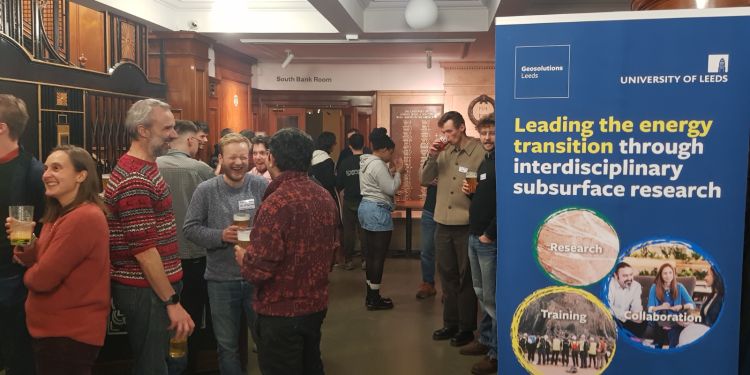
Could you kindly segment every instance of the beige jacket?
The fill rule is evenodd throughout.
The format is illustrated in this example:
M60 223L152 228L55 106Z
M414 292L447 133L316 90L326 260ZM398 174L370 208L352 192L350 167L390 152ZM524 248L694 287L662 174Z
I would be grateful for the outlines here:
M425 185L431 183L437 176L437 196L434 217L435 222L445 225L469 225L469 213L470 199L462 192L461 188L467 171L477 171L486 153L478 139L464 136L464 140L458 146L448 145L436 158L428 157L422 167L421 176L421 183Z

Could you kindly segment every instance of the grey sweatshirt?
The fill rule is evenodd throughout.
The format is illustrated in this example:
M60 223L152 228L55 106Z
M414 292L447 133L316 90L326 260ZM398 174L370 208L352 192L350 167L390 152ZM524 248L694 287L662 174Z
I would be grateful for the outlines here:
M360 157L360 189L363 199L378 202L382 202L394 205L393 197L400 187L401 181L400 173L396 173L395 175L391 175L388 167L384 161L375 155L365 154Z
M205 280L215 281L234 281L242 279L239 266L235 261L234 252L234 244L226 243L222 241L222 231L233 223L233 214L241 212L249 213L251 218L251 226L255 214L260 204L268 183L263 177L246 174L243 185L238 188L232 188L224 180L223 175L217 176L198 185L189 204L183 229L185 237L189 240L207 249Z

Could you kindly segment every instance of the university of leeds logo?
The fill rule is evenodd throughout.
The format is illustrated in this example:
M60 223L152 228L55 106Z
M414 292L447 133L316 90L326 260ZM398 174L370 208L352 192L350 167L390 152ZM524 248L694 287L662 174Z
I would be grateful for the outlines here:
M708 55L708 73L713 73L724 74L728 72L729 68L729 54L714 54L712 55Z

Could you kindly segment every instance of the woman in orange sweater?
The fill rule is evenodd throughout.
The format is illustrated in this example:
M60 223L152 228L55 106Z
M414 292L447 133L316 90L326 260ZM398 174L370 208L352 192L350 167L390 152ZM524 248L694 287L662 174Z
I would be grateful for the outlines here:
M103 205L98 195L99 183L93 159L84 149L72 146L63 146L55 149L46 160L43 180L46 190L46 210L42 220L43 226L39 237L28 246L14 248L14 260L28 267L23 280L29 291L26 303L27 325L32 338L38 375L55 374L89 374L104 341L110 306L110 287L109 232Z

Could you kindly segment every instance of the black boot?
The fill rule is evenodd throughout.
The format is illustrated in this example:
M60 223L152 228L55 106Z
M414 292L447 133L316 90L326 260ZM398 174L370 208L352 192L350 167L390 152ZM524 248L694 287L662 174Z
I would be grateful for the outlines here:
M366 307L369 311L376 310L384 310L391 309L394 307L393 303L390 298L385 298L381 297L378 290L371 289L368 284L367 288Z

